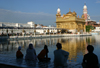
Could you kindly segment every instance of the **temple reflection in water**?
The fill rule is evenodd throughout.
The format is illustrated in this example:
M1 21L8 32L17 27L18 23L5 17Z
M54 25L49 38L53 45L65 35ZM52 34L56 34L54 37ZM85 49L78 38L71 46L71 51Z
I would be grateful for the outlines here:
M30 43L33 43L34 46L37 51L37 52L41 50L38 50L39 48L42 49L45 44L48 45L49 50L49 54L53 49L53 52L56 48L56 43L59 42L62 44L62 49L69 52L69 59L67 59L71 62L72 61L77 61L77 60L81 54L81 56L82 56L87 53L86 46L87 48L87 44L92 44L93 45L96 41L94 37L90 36L88 37L69 37L59 38L61 37L57 38L53 38L39 39L24 40L9 41L0 43L0 55L2 52L2 54L6 52L12 51L12 52L17 50L18 46L22 46L22 51L25 52L28 47L29 42ZM53 58L53 53L51 54L52 56ZM50 48L51 47L53 48Z

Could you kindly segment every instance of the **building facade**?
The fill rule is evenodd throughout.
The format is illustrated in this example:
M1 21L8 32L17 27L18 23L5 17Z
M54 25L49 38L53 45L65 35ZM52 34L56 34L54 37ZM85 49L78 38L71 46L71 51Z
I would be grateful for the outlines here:
M82 18L77 17L77 15L75 11L73 12L72 13L69 9L69 12L66 14L64 14L61 16L60 8L57 9L56 20L56 27L59 28L65 29L67 32L69 31L73 33L77 33L78 32L83 33L85 30L85 20L86 19Z
M32 28L35 28L35 23L31 21L32 22L27 22L26 24L22 23L14 23L4 22L0 22L0 35L3 34L8 34L6 33L11 34L13 33L14 34L20 33L18 34L24 33L29 34L34 32L34 29Z
M31 21L32 22L27 22L27 24L21 23L14 23L4 22L0 22L0 27L17 27L30 28L34 28L35 27L35 23Z
M57 33L57 28L55 27L43 27L40 25L35 26L35 23L31 21L32 22L27 22L26 24L20 23L12 23L4 22L0 22L0 35L4 35L9 34L9 35L14 34L18 34L23 35L21 34L26 35L24 34L28 35L31 34L31 35L35 33L36 34L41 34L52 33L54 33L52 34Z

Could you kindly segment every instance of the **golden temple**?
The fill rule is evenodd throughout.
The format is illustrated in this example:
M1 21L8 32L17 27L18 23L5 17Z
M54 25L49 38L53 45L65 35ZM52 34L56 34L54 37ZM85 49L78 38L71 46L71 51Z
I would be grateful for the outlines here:
M56 24L57 28L61 28L67 30L65 31L69 31L73 33L77 33L78 32L83 33L85 30L85 21L84 17L79 18L78 16L77 18L77 14L74 10L74 12L72 12L69 10L70 11L66 14L63 14L61 17L60 9L58 7L56 17Z

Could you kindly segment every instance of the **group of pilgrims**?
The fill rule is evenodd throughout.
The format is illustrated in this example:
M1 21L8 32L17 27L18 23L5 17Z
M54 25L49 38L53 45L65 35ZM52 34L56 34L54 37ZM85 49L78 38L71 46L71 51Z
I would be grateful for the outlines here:
M29 44L29 45L26 51L25 60L30 60L28 61L33 60L33 62L38 60L40 62L44 62L44 61L48 62L52 59L48 57L49 49L48 51L48 46L46 45L44 45L44 47L37 56L36 53L36 52L33 46L33 44ZM68 65L67 62L69 56L69 52L62 50L62 44L61 43L57 43L56 45L57 49L55 50L54 51L54 59L53 63L54 61L54 67L56 68L60 68L58 67L63 68L67 68ZM99 68L99 64L97 55L93 53L94 47L92 45L88 45L87 47L88 53L84 55L83 62L82 63L82 67L85 68ZM24 56L22 52L21 51L21 46L19 46L17 51L16 54L16 58L19 59L23 59L23 55Z

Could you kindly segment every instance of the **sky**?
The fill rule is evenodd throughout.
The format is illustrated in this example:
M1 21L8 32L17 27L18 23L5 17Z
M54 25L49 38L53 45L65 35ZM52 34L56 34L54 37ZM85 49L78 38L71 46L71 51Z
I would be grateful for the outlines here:
M74 10L77 14L77 16L79 15L80 19L82 14L83 14L83 7L85 2L87 7L88 13L90 15L91 19L96 21L97 23L100 19L100 0L0 0L0 22L4 22L17 23L26 23L32 21L36 24L42 24L47 26L52 25L56 26L56 15L58 7L59 7L61 11L61 15L65 14L69 12L69 8L70 9L72 13Z

